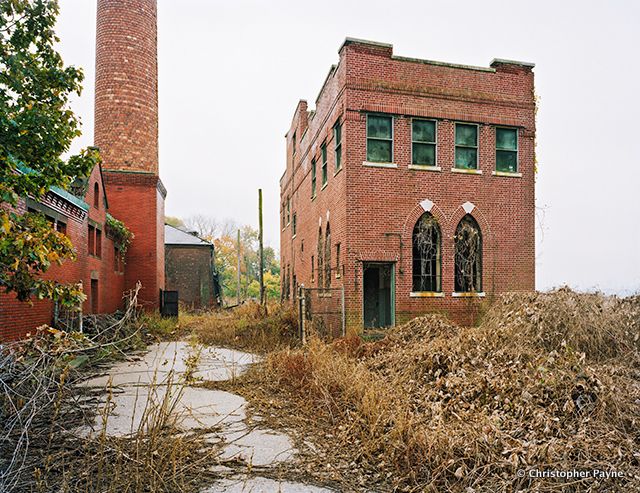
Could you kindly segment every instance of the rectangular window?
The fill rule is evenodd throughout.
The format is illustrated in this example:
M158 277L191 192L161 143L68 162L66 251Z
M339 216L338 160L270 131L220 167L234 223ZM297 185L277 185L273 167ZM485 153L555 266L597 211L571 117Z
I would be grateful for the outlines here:
M393 159L393 118L389 116L375 115L367 115L367 149L366 153L368 162L392 163Z
M455 167L461 169L478 169L478 125L472 124L465 124L455 123Z
M337 242L336 247L336 278L340 278L341 276L340 260L341 254L341 244Z
M292 155L295 155L296 153L296 148L297 144L296 139L296 132L294 132L292 139Z
M496 171L516 173L518 168L517 164L518 158L518 143L517 130L512 128L502 128L498 127L496 130Z
M311 168L311 196L313 199L316 195L316 183L317 179L316 174L317 174L316 167L316 158L312 159Z
M311 282L314 282L315 276L315 256L311 256Z
M293 216L292 230L292 234L294 237L297 233L297 215L294 211Z
M102 233L100 229L96 229L95 251L95 256L99 258L101 258L101 253Z
M286 215L287 221L287 226L290 222L290 219L291 203L290 199L288 196L287 201Z
M94 226L90 225L88 227L88 253L91 255L95 255L95 230Z
M412 164L428 166L436 166L436 121L420 120L414 119L412 122Z
M60 233L66 235L67 233L67 227L65 223L60 221L57 221L56 224L56 230Z
M335 171L341 170L341 125L338 121L334 126L333 131L334 129L334 141L335 163Z
M327 156L326 143L323 143L321 147L322 167L321 169L322 173L322 186L324 187L327 183L328 178L327 171Z

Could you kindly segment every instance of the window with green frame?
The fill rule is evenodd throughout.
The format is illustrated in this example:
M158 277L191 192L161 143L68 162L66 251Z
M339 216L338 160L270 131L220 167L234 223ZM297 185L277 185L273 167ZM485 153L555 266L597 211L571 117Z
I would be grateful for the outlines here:
M496 171L505 172L516 173L518 169L518 144L517 129L497 127L496 130Z
M327 169L327 154L326 143L323 143L321 147L322 169L321 167L322 177L322 186L324 187L327 183L328 178Z
M317 182L316 175L317 174L316 167L316 160L317 159L313 158L311 164L311 196L313 199L316 195L316 180Z
M297 233L297 213L294 212L292 218L292 234L294 237Z
M342 124L338 121L333 127L334 135L334 142L335 164L335 171L341 170L341 128Z
M367 115L367 144L366 159L368 162L385 163L391 163L393 160L393 119L391 116L375 115Z
M436 166L436 122L432 120L426 120L414 119L412 122L412 164L417 165L432 166Z
M455 123L455 167L461 169L478 169L478 125L474 124L469 124Z

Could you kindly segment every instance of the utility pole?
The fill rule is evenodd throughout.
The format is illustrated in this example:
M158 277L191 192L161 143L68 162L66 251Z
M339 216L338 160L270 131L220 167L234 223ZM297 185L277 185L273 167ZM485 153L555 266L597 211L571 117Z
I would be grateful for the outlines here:
M240 272L241 264L241 251L240 232L240 228L237 231L237 303L239 306L241 299L240 291L241 285L241 270Z
M259 273L260 295L260 303L264 305L265 303L264 280L264 263L263 240L263 210L262 189L258 189L259 207L259 258L260 268Z

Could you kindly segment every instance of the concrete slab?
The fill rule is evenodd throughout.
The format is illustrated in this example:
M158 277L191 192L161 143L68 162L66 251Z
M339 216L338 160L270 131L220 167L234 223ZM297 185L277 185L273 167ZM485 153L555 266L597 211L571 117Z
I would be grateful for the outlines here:
M200 493L334 493L334 490L318 487L302 483L298 483L286 481L279 481L262 477L258 477L236 476L237 477L222 480L207 489L203 489Z

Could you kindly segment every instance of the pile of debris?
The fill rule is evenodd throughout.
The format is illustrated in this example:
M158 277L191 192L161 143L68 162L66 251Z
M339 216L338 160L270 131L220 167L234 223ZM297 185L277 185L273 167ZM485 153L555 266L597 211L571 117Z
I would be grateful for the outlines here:
M565 288L551 292L511 294L501 297L487 310L479 327L461 328L436 315L421 317L390 331L384 340L356 345L340 343L327 347L315 342L306 352L292 351L271 357L270 372L278 384L290 382L285 373L293 368L304 369L306 384L296 386L299 409L311 412L316 420L332 427L339 438L332 440L327 460L341 452L335 444L343 444L345 457L351 444L358 443L358 450L351 449L352 466L370 471L370 477L389 476L385 483L401 490L466 491L598 491L607 488L619 491L640 491L640 297L622 299L598 294L579 294ZM559 476L548 471L577 471L584 476Z

